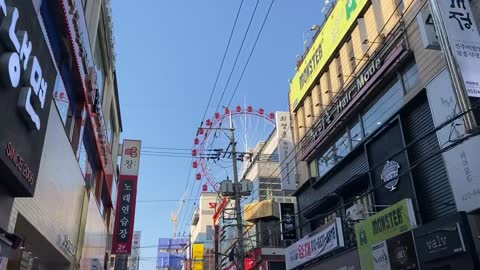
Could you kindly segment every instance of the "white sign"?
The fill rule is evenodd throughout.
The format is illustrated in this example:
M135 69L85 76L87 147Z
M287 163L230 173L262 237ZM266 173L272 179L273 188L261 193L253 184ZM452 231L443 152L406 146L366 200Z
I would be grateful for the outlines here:
M278 138L278 150L281 178L281 190L296 190L296 186L295 173L294 169L295 167L295 157L293 139L291 128L290 116L288 112L276 112L276 127Z
M133 238L132 247L132 251L130 259L130 266L129 270L138 270L139 268L140 253L140 249L141 231L134 231Z
M340 218L336 218L333 222L328 224L319 232L311 236L308 235L288 247L285 255L286 267L288 269L292 269L299 266L320 256L344 246L344 241L342 227Z
M132 175L137 176L139 169L140 154L141 146L141 140L124 140L123 142L121 163L122 162L120 170L120 175Z
M450 45L452 49L459 66L468 96L473 97L480 97L480 77L478 71L480 67L480 36L470 5L470 1L466 0L437 0L440 10L440 14L442 17L445 24L450 41Z
M476 165L480 159L480 138L477 136L466 141L450 150L443 153L443 157L458 211L471 211L480 208L480 182L475 180L475 176L480 176L480 166ZM435 126L437 127L460 113L459 107L456 101L448 71L446 69L427 85L427 94ZM436 132L440 148L445 148L456 140L461 138L466 134L464 124L461 117Z

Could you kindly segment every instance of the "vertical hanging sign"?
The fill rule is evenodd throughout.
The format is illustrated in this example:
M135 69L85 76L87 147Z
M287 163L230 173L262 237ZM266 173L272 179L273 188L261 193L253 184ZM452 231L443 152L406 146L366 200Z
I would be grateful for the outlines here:
M294 173L295 162L294 158L295 158L292 132L290 128L291 125L290 120L290 116L288 112L276 112L276 129L278 137L278 152L281 176L281 190L296 190L295 171Z
M112 244L112 254L131 254L133 234L136 200L139 165L140 157L141 141L137 140L124 140L123 144L120 173L118 187L118 194L116 208L116 212Z
M442 0L437 2L439 6L439 11L445 25L450 41L450 45L461 72L466 91L469 97L480 97L480 78L478 75L478 70L480 66L480 35L468 0Z

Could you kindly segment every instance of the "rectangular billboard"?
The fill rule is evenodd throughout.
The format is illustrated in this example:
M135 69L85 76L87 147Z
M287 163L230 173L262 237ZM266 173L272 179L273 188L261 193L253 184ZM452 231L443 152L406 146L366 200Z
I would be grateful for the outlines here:
M480 97L480 78L478 75L478 69L480 66L480 34L470 5L470 1L453 1L438 0L439 9L440 15L443 19L450 42L450 46L453 51L454 56L457 61L458 67L461 71L461 76L467 92L468 96L473 97Z
M0 2L0 19L2 28L0 38L0 67L1 71L0 86L0 106L2 110L0 121L3 125L0 129L0 177L2 184L6 186L12 196L21 197L33 197L37 181L50 112L51 102L57 74L53 61L32 1L18 1L9 0Z
M416 227L416 222L411 199L404 199L383 210L363 221L355 225L355 232L357 240L357 245L360 259L361 269L384 269L382 268L374 268L375 263L380 261L375 259L380 254L387 254L385 251L387 247L384 240L386 240L411 230Z
M295 111L298 105L305 95L315 79L326 65L328 60L337 48L352 26L363 9L371 1L367 0L338 0L335 6L321 29L293 79L291 80L289 98L291 111Z
M290 114L287 112L276 112L276 130L278 137L278 151L280 168L281 190L296 190L295 170L295 158L293 137L291 127Z
M316 233L312 235L309 235L299 240L287 248L285 257L286 269L292 269L323 255L345 246L343 234L343 229L340 218L336 218L335 220L327 224Z
M112 243L112 254L131 254L132 247L133 235L136 201L138 178L140 155L141 141L135 140L124 140L122 152L121 166L118 187L118 191Z

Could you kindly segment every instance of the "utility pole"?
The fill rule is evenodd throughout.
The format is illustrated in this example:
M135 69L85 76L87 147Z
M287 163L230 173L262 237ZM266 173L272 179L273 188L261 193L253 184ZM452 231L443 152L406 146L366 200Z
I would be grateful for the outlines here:
M189 236L189 258L190 256L189 270L192 270L193 268L193 247L191 239L192 236L190 231Z
M240 197L241 199L241 191L239 182L238 177L238 173L236 151L236 146L235 137L232 116L230 113L230 132L231 134L230 138L231 142L233 168L234 188L234 195L236 214L237 229L238 241L237 239L238 247L238 260L237 264L238 270L244 270L244 256L243 233L243 224L241 212Z

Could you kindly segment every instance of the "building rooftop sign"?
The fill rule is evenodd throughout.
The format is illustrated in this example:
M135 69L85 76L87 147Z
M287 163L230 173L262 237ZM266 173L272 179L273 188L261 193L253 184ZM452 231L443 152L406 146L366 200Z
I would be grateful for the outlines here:
M338 0L336 5L314 41L311 48L304 58L303 62L291 82L289 98L290 102L290 110L295 111L298 105L306 94L315 79L326 65L328 60L340 44L342 40L348 32L358 16L370 0Z

